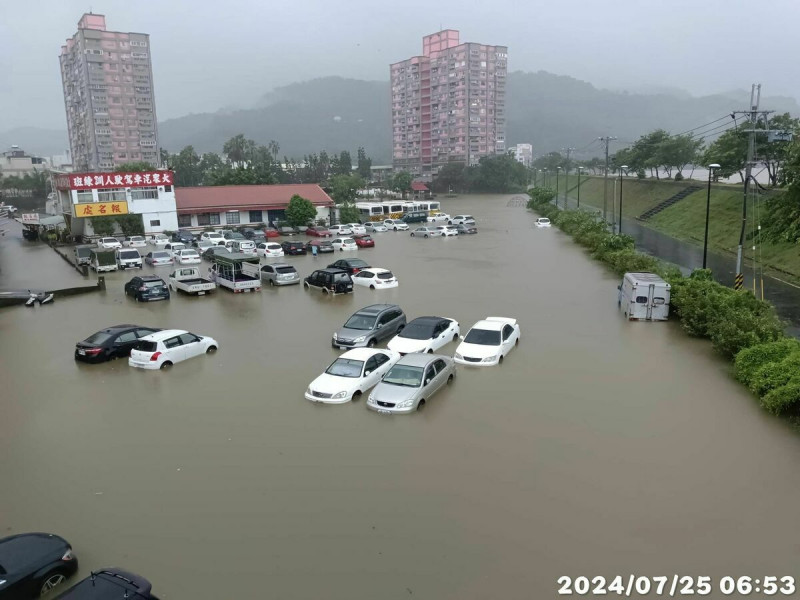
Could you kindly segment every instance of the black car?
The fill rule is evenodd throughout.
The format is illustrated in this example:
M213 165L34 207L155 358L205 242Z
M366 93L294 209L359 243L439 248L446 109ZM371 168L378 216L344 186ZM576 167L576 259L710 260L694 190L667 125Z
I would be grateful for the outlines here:
M60 594L55 600L119 600L126 598L133 600L159 600L156 596L152 594L152 584L145 578L115 567L111 567L94 572L71 588Z
M316 246L318 254L325 253L333 253L335 250L332 245L332 242L327 240L311 240L306 245L307 252L312 253L312 247Z
M159 328L146 327L130 324L123 324L110 327L97 332L80 342L76 343L74 358L79 361L93 363L97 363L129 356L132 348L139 338L152 334L160 330Z
M303 255L307 253L306 249L306 245L301 241L284 241L281 245L285 255Z
M45 533L25 533L0 539L0 600L26 600L32 598L37 598L58 586L78 571L78 562L69 543L59 536Z
M159 277L153 276L142 275L133 278L125 284L124 290L126 295L132 295L136 301L170 300L170 293L168 287L165 281Z
M230 253L225 246L218 246L220 245L207 248L201 255L203 259L213 263L216 256L222 254L230 254Z
M353 284L352 279L348 273L342 269L326 268L327 269L316 270L309 276L304 279L304 288L316 287L320 289L325 293L331 293L335 294L342 293L352 293L353 289Z
M173 233L171 240L174 242L180 242L190 246L195 239L195 235L188 231L182 230Z
M327 267L332 268L336 268L346 270L351 276L366 268L370 268L371 265L361 259L353 258L347 258L338 260Z
M259 243L263 243L267 241L267 237L263 231L254 231L253 235L248 238L252 241L257 244Z
M252 239L256 233L256 230L252 228L248 227L243 227L238 229L238 232L242 234L246 239L252 240Z

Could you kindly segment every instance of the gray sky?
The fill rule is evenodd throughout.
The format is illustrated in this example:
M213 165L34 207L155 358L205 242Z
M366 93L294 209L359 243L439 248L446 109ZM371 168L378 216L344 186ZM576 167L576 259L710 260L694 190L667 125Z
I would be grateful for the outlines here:
M779 23L797 23L800 12L799 0L774 0L762 6L740 0L578 0L540 1L498 0L471 4L462 0L404 0L408 10L400 12L393 4L372 0L267 2L263 0L139 0L135 2L115 0L0 0L0 131L23 125L66 129L58 59L61 44L72 35L83 12L105 13L108 29L150 33L159 120L232 106L249 106L274 86L330 75L388 80L388 64L421 52L421 37L442 27L460 29L462 41L509 45L509 70L544 70L588 81L599 87L632 89L645 85L679 87L697 95L748 88L752 82L762 82L764 95L789 95L800 99L799 38ZM755 32L748 43L748 28Z

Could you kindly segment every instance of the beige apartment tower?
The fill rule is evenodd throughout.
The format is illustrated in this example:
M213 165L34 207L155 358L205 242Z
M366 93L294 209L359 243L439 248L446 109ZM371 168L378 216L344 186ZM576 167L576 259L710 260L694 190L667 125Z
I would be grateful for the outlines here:
M106 31L105 16L91 13L83 15L78 24L78 31L61 47L60 62L69 138L74 168L77 172L112 170L119 164L134 161L145 161L158 166L158 138L149 34Z
M460 43L458 30L444 30L424 37L422 55L390 65L392 108L393 148L393 165L395 169L407 170L419 179L430 180L448 161L474 165L483 157L506 152L505 102L508 47L470 43Z

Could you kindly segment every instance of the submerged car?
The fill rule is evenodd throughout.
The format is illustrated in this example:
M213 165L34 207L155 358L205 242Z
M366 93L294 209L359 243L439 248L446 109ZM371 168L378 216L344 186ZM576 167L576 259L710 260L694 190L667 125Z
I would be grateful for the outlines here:
M369 222L365 224L365 228L367 232L384 232L389 231L387 227L384 223L380 222Z
M330 268L336 268L346 270L351 276L358 273L360 270L371 267L368 263L361 259L355 258L348 258L344 259L340 259L327 266Z
M333 249L341 251L348 251L357 250L358 247L354 239L350 238L336 238L331 242Z
M337 332L333 332L331 344L335 348L374 347L378 342L391 337L402 330L406 324L406 316L399 306L392 304L375 304L363 308L354 313Z
M456 363L477 366L487 366L501 364L504 358L519 342L521 335L520 327L516 319L501 317L489 317L477 322L462 339L463 340L456 349L454 358Z
M306 249L305 244L301 241L286 241L281 244L283 250L285 255L302 255L306 254Z
M404 231L409 229L408 223L398 219L387 219L382 222L386 228L395 231Z
M408 413L422 409L431 398L439 389L453 381L456 374L455 364L451 358L446 356L426 354L408 354L395 363L369 395L367 405L369 409L385 414Z
M122 245L117 238L111 237L100 237L97 242L97 246L102 249L117 249L122 248Z
M260 257L267 258L284 257L284 252L283 247L279 244L274 242L263 242L256 245L256 254Z
M123 599L136 600L159 600L152 592L152 585L148 580L140 576L115 567L110 567L93 572L74 586L61 594L53 600L119 600Z
M453 225L457 225L461 224L466 225L475 225L475 220L473 216L469 215L455 215L449 220L448 224Z
M217 245L206 249L203 253L202 256L203 259L210 262L214 262L216 256L230 254L230 251L226 247L221 245Z
M204 354L210 354L216 351L219 346L218 342L209 336L199 336L187 331L174 329L161 331L144 337L136 343L131 351L129 362L129 366L146 369L165 369L176 363Z
M547 228L551 227L551 222L549 218L541 217L536 219L535 224L536 228Z
M125 284L124 289L125 295L132 295L136 301L170 300L170 292L166 282L159 277L155 276L142 275L133 278Z
M307 243L306 246L308 252L312 254L315 247L318 254L327 253L332 253L335 251L331 242L327 240L312 240Z
M312 287L319 289L324 293L337 294L348 293L352 293L353 289L353 283L351 277L347 271L341 269L331 268L328 268L315 271L304 279L304 287L307 289Z
M388 350L378 349L357 348L345 352L328 367L325 372L312 381L305 393L305 398L313 402L330 403L344 403L358 398L378 383L383 375L400 359L400 354Z
M425 226L419 227L410 233L410 237L421 237L426 238L433 237L442 236L442 232L434 227Z
M478 232L477 228L473 225L459 224L455 226L458 233L460 235L477 234Z
M180 250L175 253L175 260L179 265L198 264L201 262L201 257L197 250L190 248Z
M320 237L332 237L333 234L326 227L322 226L311 226L306 230L305 234L309 236Z
M440 234L445 237L450 236L457 236L458 234L457 226L451 225L442 225L435 228L442 233Z
M353 233L352 229L348 226L343 224L337 225L331 225L328 229L332 236L333 237L343 237L352 235Z
M154 245L158 248L163 248L166 244L170 242L170 238L165 234L159 233L157 234L153 234L150 238L150 243Z
M352 237L359 248L366 248L375 246L375 242L370 235L356 235Z
M172 254L168 251L158 250L156 251L147 253L144 260L148 265L155 266L172 265L174 261Z
M139 247L145 247L147 244L146 240L144 236L129 236L124 238L122 245L126 247L136 248Z
M138 340L160 330L157 328L147 327L130 324L120 324L101 330L76 344L74 354L74 359L82 362L95 363L103 362L118 358L128 357L132 348Z
M262 281L268 281L270 286L300 284L300 276L295 267L286 263L272 263L261 266L260 275Z
M69 543L57 535L45 533L23 533L0 539L0 600L26 600L40 597L60 586L78 571L78 562Z
M392 272L386 269L370 267L360 270L357 274L353 276L353 281L355 285L366 287L373 289L381 289L394 288L398 287L399 283L397 279Z
M387 347L402 354L424 352L432 353L452 341L458 340L460 331L458 322L453 319L433 316L426 316L417 318L408 323L404 329L388 343Z

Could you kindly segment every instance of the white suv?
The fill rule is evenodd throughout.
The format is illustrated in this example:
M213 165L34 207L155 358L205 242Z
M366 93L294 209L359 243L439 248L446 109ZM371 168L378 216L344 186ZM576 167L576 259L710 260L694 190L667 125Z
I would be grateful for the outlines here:
M391 230L398 231L405 231L409 229L409 225L405 222L400 220L392 219L388 219L383 222L386 227Z
M450 219L449 224L454 225L462 224L465 225L475 225L475 220L473 216L469 215L456 215Z
M212 232L203 232L201 236L201 240L209 241L216 245L224 245L226 240L222 234L213 230Z
M338 225L332 225L328 228L332 235L332 237L343 236L348 236L353 234L353 230L351 229L349 225L343 224Z
M123 247L119 240L113 237L101 237L97 243L98 247L105 249L118 249Z
M209 354L215 352L219 346L218 342L210 337L199 336L183 330L166 330L142 337L135 345L130 354L129 366L147 369L157 369L166 368L178 362L204 354Z
M450 222L452 218L448 214L444 213L438 213L427 217L427 223L442 223L446 224Z

